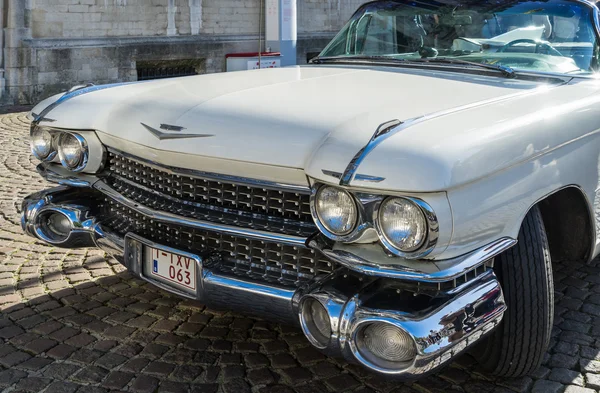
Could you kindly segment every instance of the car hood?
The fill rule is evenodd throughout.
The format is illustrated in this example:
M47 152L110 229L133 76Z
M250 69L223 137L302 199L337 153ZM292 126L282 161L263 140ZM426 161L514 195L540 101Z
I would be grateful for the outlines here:
M61 103L45 115L54 127L96 130L101 139L110 146L124 150L133 145L156 153L152 156L161 158L159 152L165 152L271 166L300 169L316 175L322 170L343 171L358 151L364 147L381 124L395 119L403 121L458 108L468 108L526 94L540 84L500 78L404 69L324 66L308 66L207 75L121 85L78 95ZM431 141L425 131L422 135L411 133L412 144L419 143L425 150ZM39 114L47 104L47 100L32 111ZM174 134L187 134L187 138L172 139ZM179 132L168 126L161 130L161 125L181 127ZM448 129L450 135L458 130ZM188 159L186 166L194 166Z

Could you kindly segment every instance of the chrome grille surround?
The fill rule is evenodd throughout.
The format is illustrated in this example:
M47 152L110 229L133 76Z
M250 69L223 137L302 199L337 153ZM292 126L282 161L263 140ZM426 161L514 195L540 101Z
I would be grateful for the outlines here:
M160 223L107 197L104 203L102 216L107 218L102 224L123 237L130 232L146 238L154 242L195 254L203 258L203 264L208 268L257 280L277 283L285 286L298 287L309 282L319 275L332 273L337 265L317 252L304 246L295 246L266 241L256 240L180 225Z
M310 191L309 187L293 186L285 186L278 188L276 184L207 173L193 173L189 171L156 166L137 158L130 157L115 150L110 150L107 169L109 173L106 182L125 196L144 204L151 204L151 207L188 217L274 232L307 236L317 231L310 212Z
M276 234L291 235L307 239L318 231L310 213L310 188L300 186L284 186L271 183L169 167L158 165L109 148L107 175L102 181L117 193L113 197L106 195L102 216L109 218L103 224L122 236L130 232L157 243L201 256L204 264L213 269L262 281L275 282L282 285L298 287L312 280L319 275L331 273L337 265L321 254L303 244L298 245L281 243L277 241L251 239L238 235L190 226L183 223L165 223L153 219L133 207L132 202L151 209L203 222L221 224ZM127 205L120 200L121 196L131 201Z

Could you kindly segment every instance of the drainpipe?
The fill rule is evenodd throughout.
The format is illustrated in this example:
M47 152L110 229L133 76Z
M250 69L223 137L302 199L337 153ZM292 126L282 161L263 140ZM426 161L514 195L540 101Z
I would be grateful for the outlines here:
M167 9L167 36L173 36L177 35L177 30L175 18L177 12L177 8L178 8L175 3L175 0L168 0Z
M9 2L0 0L0 101L5 95L5 75L4 52L5 45L4 38L4 29L6 26L5 22L7 3Z
M297 0L266 0L265 4L266 12L265 17L266 39L266 47L271 49L274 52L281 52L282 56L281 62L282 66L297 65Z

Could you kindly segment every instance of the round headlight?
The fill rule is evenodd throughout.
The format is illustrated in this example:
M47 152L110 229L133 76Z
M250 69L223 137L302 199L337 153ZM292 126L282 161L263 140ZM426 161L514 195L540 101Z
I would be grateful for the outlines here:
M86 166L87 144L84 138L79 135L67 133L62 133L58 142L58 152L61 163L67 168L75 171L82 170Z
M53 144L53 138L51 134L46 130L42 128L36 128L31 135L31 149L34 156L40 160L48 160L53 158L55 152Z
M421 209L415 203L403 198L389 198L383 202L379 210L379 228L385 240L393 247L403 252L413 252L419 249L425 241L427 234L427 224L426 219Z
M328 313L324 306L317 300L313 298L308 298L302 302L300 319L302 328L309 341L319 348L326 348L330 339L331 333L331 321Z
M344 236L350 234L356 225L358 216L358 212L356 204L352 196L345 191L335 187L326 186L319 189L315 198L315 209L319 220L326 230L337 236Z

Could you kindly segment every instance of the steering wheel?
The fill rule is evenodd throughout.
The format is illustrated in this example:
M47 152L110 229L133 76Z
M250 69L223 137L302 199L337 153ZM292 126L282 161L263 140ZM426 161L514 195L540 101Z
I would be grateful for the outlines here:
M534 53L541 53L542 47L549 55L558 56L563 56L561 52L560 52L550 44L535 40L531 39L517 39L506 44L501 48L497 51L502 53L507 51L511 47L518 44L523 43L530 43L535 45L535 49Z

